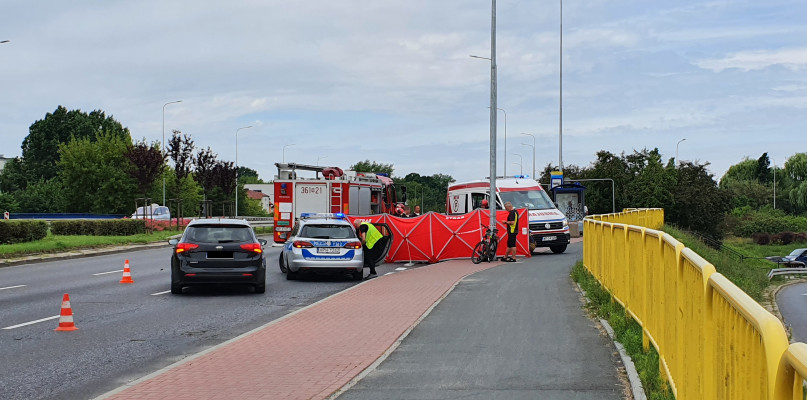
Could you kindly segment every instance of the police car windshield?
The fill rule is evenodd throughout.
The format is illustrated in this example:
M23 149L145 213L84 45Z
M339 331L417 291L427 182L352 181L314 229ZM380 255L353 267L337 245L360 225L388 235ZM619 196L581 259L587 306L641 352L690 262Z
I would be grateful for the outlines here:
M309 224L303 226L299 235L299 237L317 239L343 239L356 238L355 233L352 227L348 225L326 224Z
M554 204L546 193L541 190L526 190L522 191L513 191L499 192L499 195L503 203L510 202L517 209L524 208L532 210L549 209L555 208Z

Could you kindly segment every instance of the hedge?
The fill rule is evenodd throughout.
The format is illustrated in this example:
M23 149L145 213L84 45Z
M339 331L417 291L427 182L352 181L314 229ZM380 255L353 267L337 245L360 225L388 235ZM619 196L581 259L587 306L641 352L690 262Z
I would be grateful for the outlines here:
M27 242L43 239L47 236L48 226L47 222L39 220L3 220L0 223L0 244L7 244Z
M67 220L53 221L51 224L51 232L55 235L72 235L95 236L126 236L145 233L145 221L136 219L114 219L110 220Z

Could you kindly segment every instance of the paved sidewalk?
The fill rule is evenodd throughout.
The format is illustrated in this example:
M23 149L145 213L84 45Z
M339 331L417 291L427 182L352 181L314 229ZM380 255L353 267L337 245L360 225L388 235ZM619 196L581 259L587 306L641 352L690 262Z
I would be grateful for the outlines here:
M379 359L390 354L419 320L465 276L494 267L506 268L507 263L483 263L476 265L464 260L441 263L380 277L367 281L209 350L196 355L99 397L106 399L326 399L343 388ZM579 304L568 304L568 296L564 307L555 311L563 314L580 310L578 315L567 318L584 318ZM576 335L563 339L574 341Z
M109 393L99 398L122 399L324 399L345 385L380 357L464 276L503 263L483 263L475 265L467 261L449 261L372 279L230 341L208 352L204 352L135 382L121 391Z

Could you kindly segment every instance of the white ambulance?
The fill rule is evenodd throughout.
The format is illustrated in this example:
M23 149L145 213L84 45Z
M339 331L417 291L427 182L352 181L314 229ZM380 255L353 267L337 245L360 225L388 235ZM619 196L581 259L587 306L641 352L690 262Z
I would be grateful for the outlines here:
M503 204L509 201L517 209L525 208L529 210L530 249L533 250L538 247L549 247L553 253L563 253L570 242L570 235L567 218L556 206L546 192L537 181L527 177L516 176L510 177L497 178L496 183L497 194L496 198L497 210L504 210ZM447 198L447 214L464 214L483 207L483 200L490 201L489 195L490 183L487 179L474 181L449 184Z

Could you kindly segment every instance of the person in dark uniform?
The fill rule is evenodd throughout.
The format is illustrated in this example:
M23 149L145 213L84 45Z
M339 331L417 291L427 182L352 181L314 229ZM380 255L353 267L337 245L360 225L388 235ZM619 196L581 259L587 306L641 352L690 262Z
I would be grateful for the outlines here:
M504 205L505 210L508 211L508 216L506 221L507 231L507 248L503 259L501 260L508 262L515 262L516 251L516 247L518 219L518 215L511 202L506 202Z

